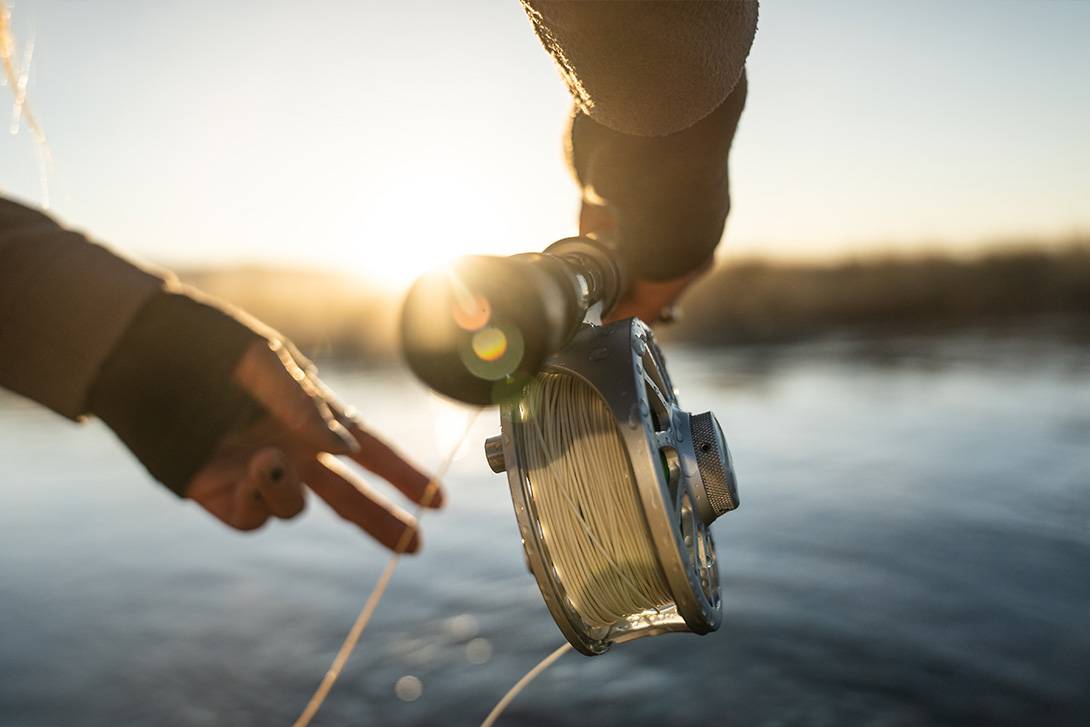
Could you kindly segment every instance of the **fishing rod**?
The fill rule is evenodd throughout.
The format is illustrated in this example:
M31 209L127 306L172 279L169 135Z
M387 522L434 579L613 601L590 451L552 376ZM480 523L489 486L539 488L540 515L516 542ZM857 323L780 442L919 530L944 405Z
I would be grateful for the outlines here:
M420 278L408 292L401 316L403 352L411 370L436 392L468 404L499 407L501 433L485 441L485 456L493 472L506 474L528 564L554 620L571 645L588 656L603 653L614 643L671 631L712 632L722 624L722 605L715 548L709 525L739 504L734 468L722 428L712 412L692 414L682 409L651 329L635 317L602 325L624 290L624 272L609 246L594 238L578 237L558 241L541 253L463 257Z

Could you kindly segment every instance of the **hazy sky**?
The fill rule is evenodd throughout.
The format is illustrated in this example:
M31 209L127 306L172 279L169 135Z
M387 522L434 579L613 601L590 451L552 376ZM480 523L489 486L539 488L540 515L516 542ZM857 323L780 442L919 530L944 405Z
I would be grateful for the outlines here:
M21 47L33 40L29 100L46 133L57 169L48 179L52 208L62 219L135 256L168 264L253 261L302 263L401 280L447 254L536 250L573 231L577 196L564 165L560 143L571 101L516 0L478 2L205 0L11 0L13 22ZM801 254L921 244L962 247L986 240L1090 232L1090 2L1013 0L777 0L765 2L749 67L750 95L732 157L734 207L722 250ZM39 169L31 138L26 132L0 138L0 191L39 203Z

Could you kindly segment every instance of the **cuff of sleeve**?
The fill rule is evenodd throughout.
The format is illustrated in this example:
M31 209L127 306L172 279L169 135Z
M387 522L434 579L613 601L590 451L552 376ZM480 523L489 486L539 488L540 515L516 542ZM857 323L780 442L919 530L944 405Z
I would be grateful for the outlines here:
M226 310L178 292L159 292L143 306L108 357L90 391L87 409L106 423L155 478L181 497L195 474L206 463L225 433L255 421L265 412L233 378L234 371L250 343L265 338Z
M728 156L746 96L747 86L744 73L729 96L713 113L688 129L661 137L642 137L624 134L605 127L579 111L573 119L568 152L570 164L585 197L605 205L613 220L613 235L622 265L629 276L658 282L679 278L699 268L712 256L722 236L730 206Z

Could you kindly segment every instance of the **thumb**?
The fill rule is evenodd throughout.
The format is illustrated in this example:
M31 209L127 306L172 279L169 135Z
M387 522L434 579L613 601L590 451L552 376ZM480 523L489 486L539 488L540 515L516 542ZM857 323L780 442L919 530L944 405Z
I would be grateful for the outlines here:
M336 454L351 454L359 450L359 445L351 435L335 418L317 388L308 375L295 361L279 340L261 340L252 343L235 369L235 378L271 415L305 443L320 451Z

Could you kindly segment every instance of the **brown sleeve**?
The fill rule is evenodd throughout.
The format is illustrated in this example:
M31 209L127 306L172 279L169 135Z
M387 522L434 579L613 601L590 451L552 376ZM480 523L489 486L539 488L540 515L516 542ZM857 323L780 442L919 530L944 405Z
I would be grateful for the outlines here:
M579 111L573 119L568 150L570 165L586 197L606 204L613 219L613 234L620 263L627 274L653 281L671 280L697 270L710 259L722 237L730 205L728 164L729 152L747 94L745 73L729 95L711 114L686 129L661 137L643 137L625 134L603 126Z
M651 0L521 0L539 39L551 56L581 111L598 123L624 133L642 136L662 136L687 128L717 109L739 81L756 31L758 8L757 0L688 0L684 2Z
M233 379L233 372L247 347L256 340L280 338L279 334L241 312L180 285L174 279L151 273L62 227L43 213L0 198L0 384L74 419L90 413L104 420L152 474L180 496L226 432L257 420L264 412Z
M0 385L28 397L73 420L86 413L87 392L109 354L139 310L164 284L163 277L127 261L78 233L64 229L47 215L0 197Z
M154 294L134 318L102 367L87 397L89 411L106 423L154 477L180 496L227 432L249 426L266 412L232 376L247 347L256 341L279 336L236 309L182 287Z

